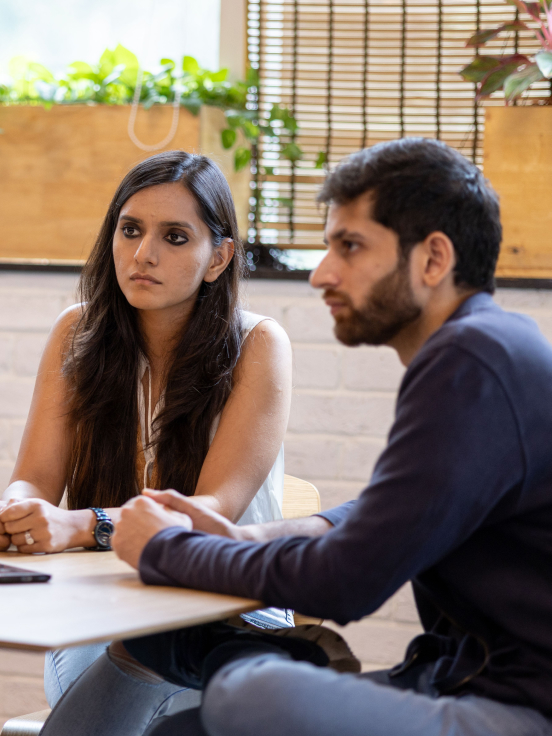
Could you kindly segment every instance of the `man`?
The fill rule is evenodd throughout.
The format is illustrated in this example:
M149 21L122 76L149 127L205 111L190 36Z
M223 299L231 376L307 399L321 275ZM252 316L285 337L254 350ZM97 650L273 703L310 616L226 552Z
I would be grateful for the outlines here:
M327 254L311 278L332 311L337 338L348 345L391 345L408 368L399 391L395 421L369 484L358 500L310 518L240 528L175 492L150 492L126 504L114 538L115 551L138 569L146 583L177 585L249 597L343 624L372 613L407 580L412 580L425 633L411 643L404 663L388 673L339 674L326 666L313 648L274 643L274 637L229 635L223 625L186 630L179 636L158 637L155 656L144 655L144 639L125 642L123 650L151 669L179 682L206 687L201 708L159 723L151 734L371 736L552 736L552 453L552 349L529 318L503 312L491 298L501 235L497 199L476 167L439 142L405 138L356 153L328 176L319 198L329 205L326 227Z

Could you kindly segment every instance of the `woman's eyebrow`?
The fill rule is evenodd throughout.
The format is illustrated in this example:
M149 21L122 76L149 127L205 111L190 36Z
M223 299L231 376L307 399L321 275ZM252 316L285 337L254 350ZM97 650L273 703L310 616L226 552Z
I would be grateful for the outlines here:
M196 228L190 223L185 221L163 221L158 224L164 227L179 227L195 231ZM128 221L133 222L137 224L143 224L143 220L139 218L130 215L122 214L119 219Z
M158 224L168 227L173 227L175 226L193 230L195 229L193 225L185 221L163 221Z

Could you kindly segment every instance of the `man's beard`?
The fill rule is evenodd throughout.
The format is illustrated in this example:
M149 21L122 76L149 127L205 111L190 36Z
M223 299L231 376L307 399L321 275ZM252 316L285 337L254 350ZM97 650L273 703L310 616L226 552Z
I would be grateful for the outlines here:
M350 311L347 316L337 317L334 331L338 340L348 346L354 346L362 344L375 345L387 344L391 340L405 327L415 321L421 314L421 307L416 304L409 280L408 261L401 260L395 270L376 283L369 294L363 307L355 310L347 295L338 291L326 290L325 296L336 295L345 301Z

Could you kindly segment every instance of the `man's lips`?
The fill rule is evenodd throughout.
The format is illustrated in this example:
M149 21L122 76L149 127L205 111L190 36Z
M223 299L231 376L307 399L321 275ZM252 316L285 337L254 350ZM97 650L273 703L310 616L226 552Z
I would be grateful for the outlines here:
M148 274L138 273L140 272L135 272L130 276L130 280L134 281L140 284L162 284L156 278Z
M347 302L339 297L333 296L328 297L324 298L325 303L330 308L330 312L333 316L342 309L348 306Z

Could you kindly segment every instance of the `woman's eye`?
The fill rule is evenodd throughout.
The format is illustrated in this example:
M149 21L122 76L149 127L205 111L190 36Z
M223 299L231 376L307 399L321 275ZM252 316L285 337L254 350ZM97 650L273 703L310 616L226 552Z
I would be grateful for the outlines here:
M129 225L127 225L122 227L123 234L127 237L135 237L138 233L137 228L134 227Z
M184 235L180 233L172 232L174 233L170 233L166 236L166 240L170 243L174 245L181 245L187 242L188 238Z

